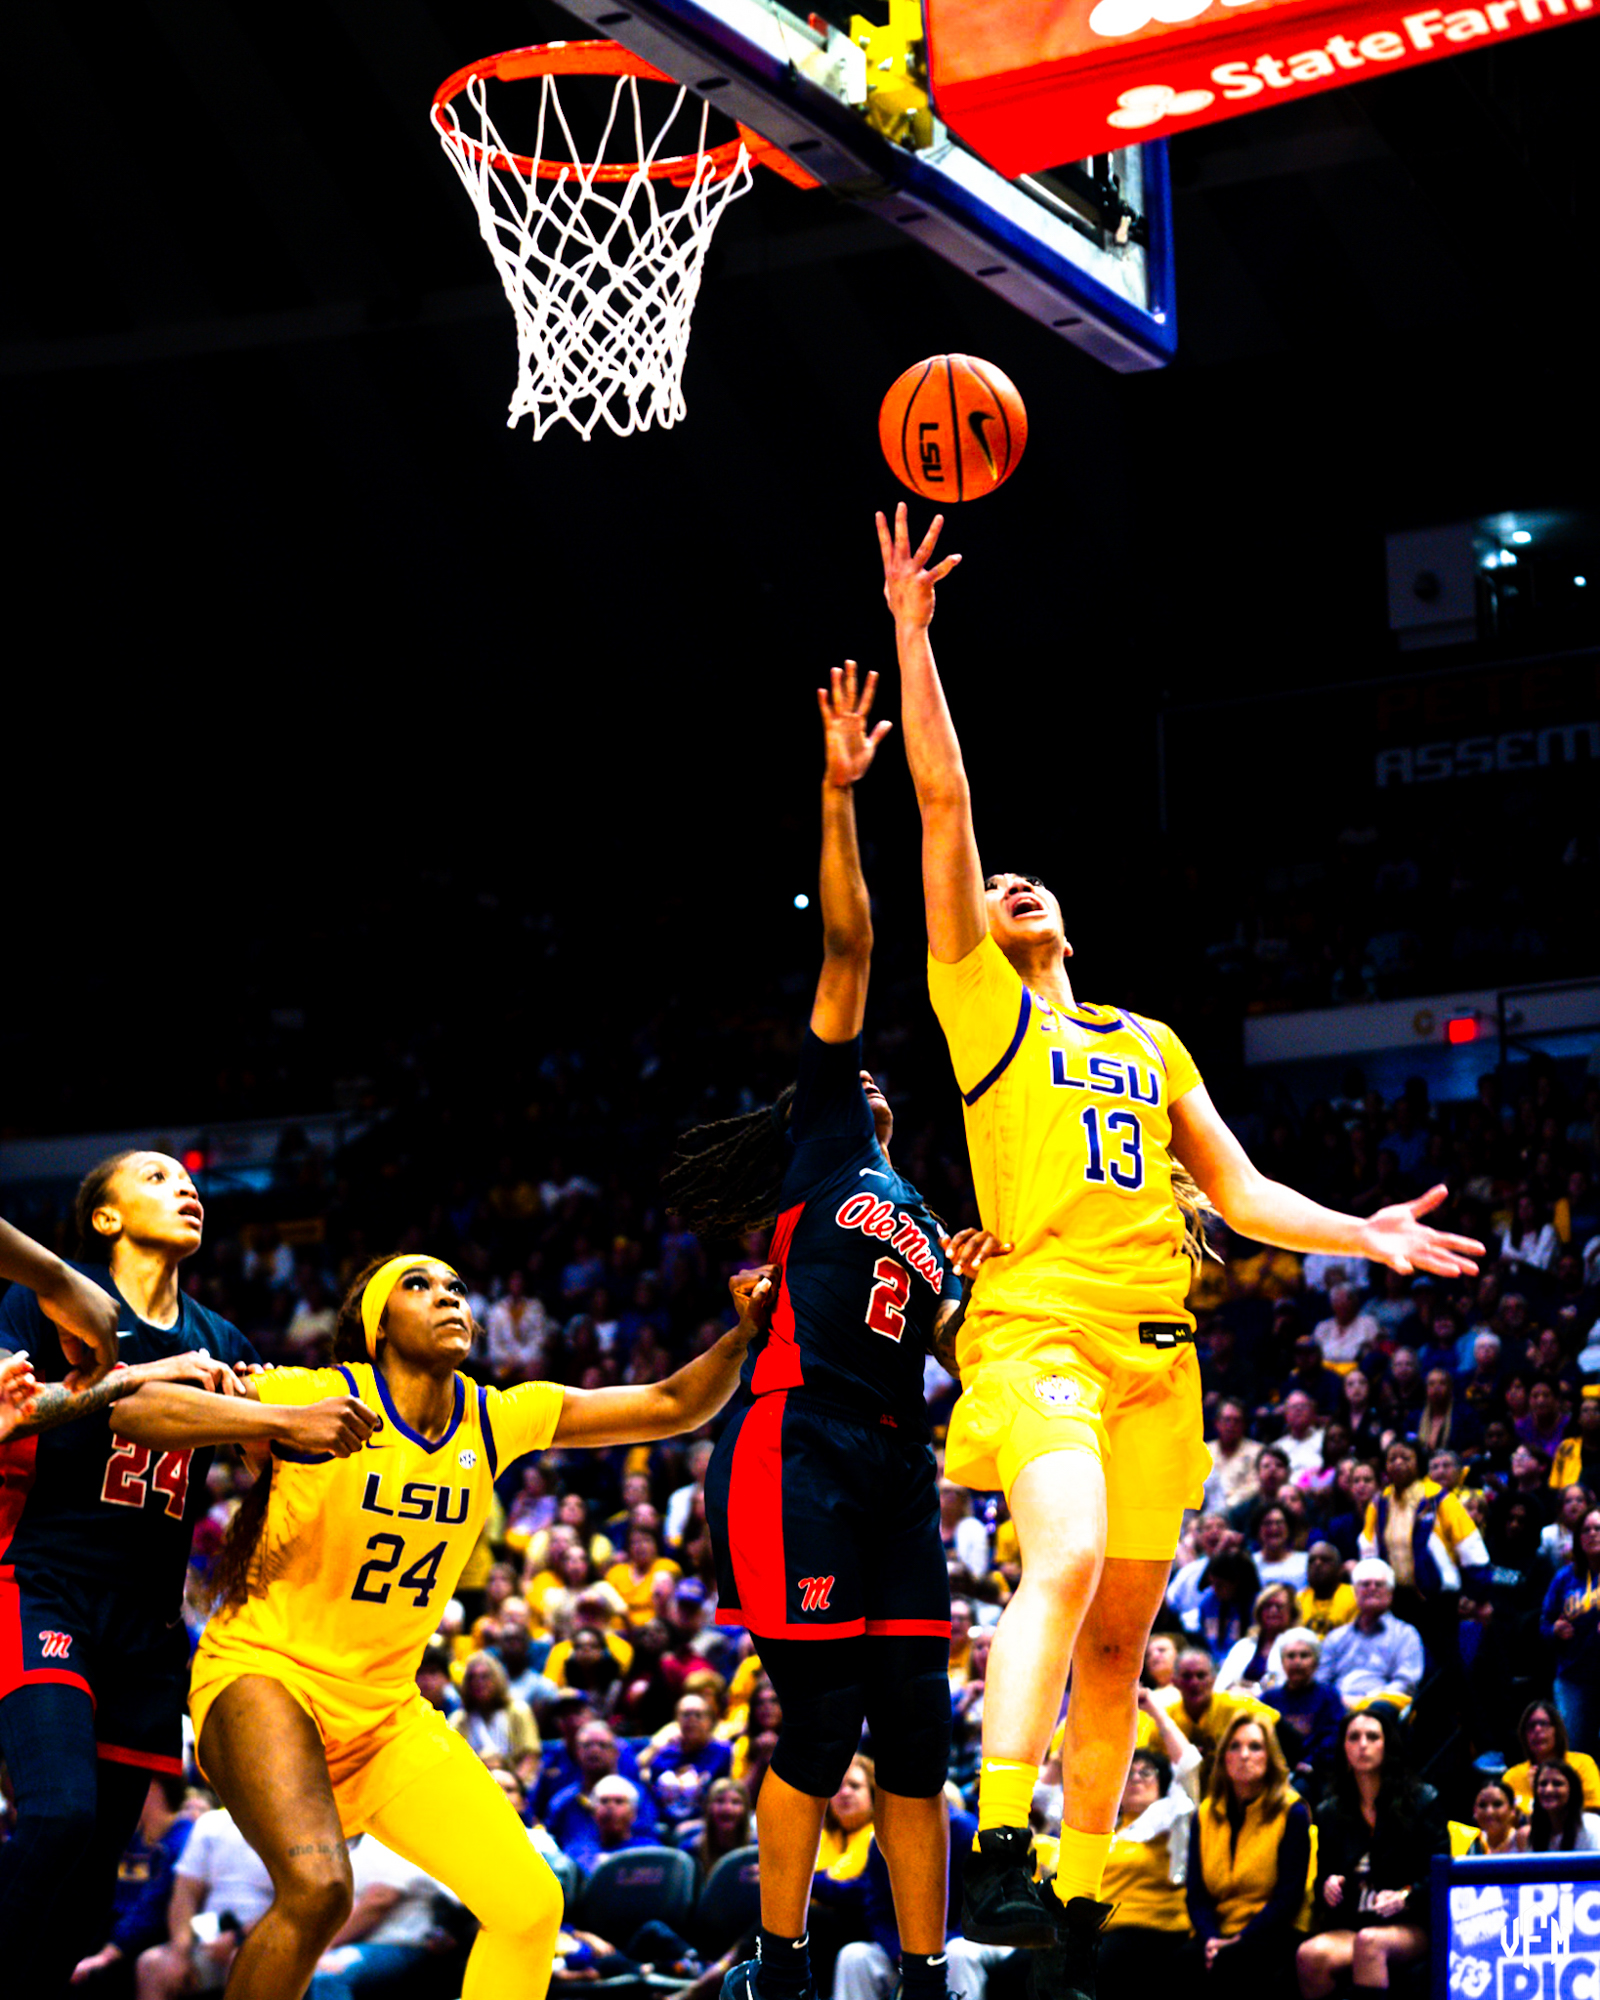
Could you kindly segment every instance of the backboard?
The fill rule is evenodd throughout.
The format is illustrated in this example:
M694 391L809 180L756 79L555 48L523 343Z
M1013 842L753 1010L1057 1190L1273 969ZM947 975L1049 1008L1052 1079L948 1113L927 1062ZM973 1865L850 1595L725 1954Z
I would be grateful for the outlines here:
M825 188L899 229L1065 339L1120 373L1160 367L1172 357L1176 341L1168 174L1164 144L1132 145L1080 162L1008 180L950 135L926 94L920 0L891 0L887 29L856 16L846 27L817 13L802 17L775 0L562 0L563 8L600 36L612 37L781 149Z

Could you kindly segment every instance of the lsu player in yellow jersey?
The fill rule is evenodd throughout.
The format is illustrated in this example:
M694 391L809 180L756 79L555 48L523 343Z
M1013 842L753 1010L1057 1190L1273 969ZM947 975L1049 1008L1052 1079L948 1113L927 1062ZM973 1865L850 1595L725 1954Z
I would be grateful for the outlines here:
M970 1157L983 1225L1012 1248L979 1271L954 1347L963 1390L947 1438L946 1472L971 1486L1004 1489L1020 1542L1022 1579L999 1624L986 1675L977 1849L967 1867L965 1933L978 1941L1044 1947L1037 1971L1050 2000L1093 1996L1103 1867L1134 1740L1137 1681L1149 1630L1162 1601L1185 1505L1197 1504L1210 1457L1204 1449L1181 1194L1207 1199L1243 1235L1295 1250L1348 1251L1404 1271L1471 1272L1483 1246L1424 1224L1445 1188L1361 1220L1329 1211L1257 1172L1213 1107L1192 1060L1170 1028L1118 1008L1079 1002L1069 979L1061 904L1035 877L982 873L963 758L928 640L936 587L960 558L934 559L941 517L913 550L904 505L877 527L902 679L902 727L920 811L930 990L964 1100ZM1053 1895L1033 1886L1027 1825L1032 1789L1060 1707L1069 1662L1073 1685L1065 1735L1063 1836Z
M488 1770L417 1692L415 1669L483 1526L496 1476L517 1457L551 1446L638 1443L697 1429L727 1401L770 1294L765 1271L744 1272L732 1281L739 1323L705 1353L660 1383L584 1391L536 1381L501 1392L457 1373L475 1334L462 1279L441 1260L415 1254L382 1260L361 1274L342 1307L332 1369L270 1369L247 1379L248 1402L147 1384L117 1408L119 1431L149 1445L272 1438L271 1417L283 1407L335 1401L357 1424L326 1456L271 1442L272 1457L236 1515L217 1565L218 1602L194 1660L190 1698L200 1766L273 1878L275 1901L241 1946L227 1987L232 2000L297 2000L352 1904L346 1837L365 1829L453 1890L481 1922L463 1984L463 2000L540 2000L549 1981L562 1904L561 1890Z

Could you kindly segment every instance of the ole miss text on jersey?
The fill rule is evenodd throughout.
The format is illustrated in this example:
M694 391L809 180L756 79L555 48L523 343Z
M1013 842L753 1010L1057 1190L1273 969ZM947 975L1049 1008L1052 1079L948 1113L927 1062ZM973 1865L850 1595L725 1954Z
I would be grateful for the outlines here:
M861 1042L826 1044L806 1030L788 1129L793 1155L783 1182L770 1256L778 1271L778 1290L768 1329L751 1347L740 1379L751 1396L794 1390L925 1439L924 1366L941 1300L959 1298L962 1287L940 1245L940 1224L916 1189L893 1170L876 1137L872 1113L860 1080Z

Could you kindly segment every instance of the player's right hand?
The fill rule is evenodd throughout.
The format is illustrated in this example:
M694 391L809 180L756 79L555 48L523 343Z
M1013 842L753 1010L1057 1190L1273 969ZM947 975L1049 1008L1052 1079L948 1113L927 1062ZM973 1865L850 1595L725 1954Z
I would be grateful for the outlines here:
M330 1398L285 1412L289 1420L289 1441L298 1449L342 1458L360 1451L374 1433L382 1427L382 1419L360 1400L347 1396Z
M885 516L880 510L875 517L885 576L884 595L897 626L927 627L934 616L935 588L962 559L957 553L946 557L932 567L928 567L944 524L943 515L936 514L915 552L911 550L906 503L897 506L892 534Z
M37 1288L35 1294L42 1312L56 1325L69 1371L64 1384L74 1394L92 1385L116 1364L119 1304L109 1293L64 1262L60 1264L58 1277L47 1287Z
M747 1342L766 1329L776 1297L773 1282L776 1272L775 1265L767 1264L736 1273L729 1280L730 1293L739 1315L738 1331L745 1334Z
M958 1276L973 1279L987 1258L1008 1254L1013 1247L985 1229L968 1227L957 1232L952 1236L940 1235L941 1246Z
M0 1357L0 1441L4 1441L28 1413L40 1386L27 1351L19 1351Z

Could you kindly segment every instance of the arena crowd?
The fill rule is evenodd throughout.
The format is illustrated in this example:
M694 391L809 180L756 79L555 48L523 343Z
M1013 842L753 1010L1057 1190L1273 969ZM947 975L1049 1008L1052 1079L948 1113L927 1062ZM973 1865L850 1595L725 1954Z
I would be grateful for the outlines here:
M1391 1104L1366 1091L1259 1120L1250 1147L1264 1171L1358 1214L1447 1181L1442 1222L1492 1246L1479 1278L1450 1283L1213 1236L1193 1289L1214 1468L1186 1532L1146 1667L1141 1732L1105 1893L1118 1899L1105 1965L1161 1967L1178 1991L1219 1992L1277 1969L1309 1996L1388 1979L1372 1937L1392 1938L1395 1982L1426 1948L1426 1866L1435 1852L1600 1845L1600 1093L1593 1078L1533 1063L1484 1076L1473 1101L1435 1106L1417 1083ZM777 1705L745 1633L718 1623L703 1490L705 1435L632 1451L548 1453L505 1474L495 1515L420 1667L419 1686L486 1761L569 1888L561 1983L656 1969L708 2000L755 1918L749 1899L700 1924L693 1889L650 1929L627 1900L585 1904L582 1885L617 1852L666 1846L688 1855L698 1889L753 1840L752 1807L776 1738ZM766 1246L698 1242L662 1210L647 1160L665 1153L667 1107L650 1052L632 1048L648 1107L607 1152L590 1135L615 1129L616 1074L578 1052L542 1061L519 1119L464 1120L441 1094L416 1096L332 1159L290 1136L268 1189L210 1187L209 1247L186 1282L276 1362L325 1361L343 1288L375 1249L429 1249L469 1275L480 1335L471 1366L485 1381L640 1382L661 1378L727 1324L725 1276ZM114 1932L79 1970L86 1990L162 1995L222 1982L231 1945L270 1899L264 1873L190 1768L188 1783L158 1780L125 1869ZM427 1881L368 1841L351 1922L324 1960L312 1994L447 1992L462 1922ZM891 1993L897 1949L886 1875L873 1843L870 1740L830 1809L813 1912L814 1956L842 2000ZM999 1497L945 1486L943 1526L955 1603L949 1671L957 1725L949 1792L956 1827L970 1826L990 1629L1019 1577L1017 1544ZM958 1136L926 1115L905 1117L897 1154L952 1224L974 1220ZM244 1476L219 1462L191 1563L188 1613L195 1636L206 1618L207 1574ZM1021 1979L1018 1965L951 1939L951 1988L973 1998ZM1044 1766L1034 1808L1044 1854L1059 1806L1059 1769ZM64 1250L63 1223L43 1201L18 1219ZM957 1391L930 1358L926 1391L937 1425Z

